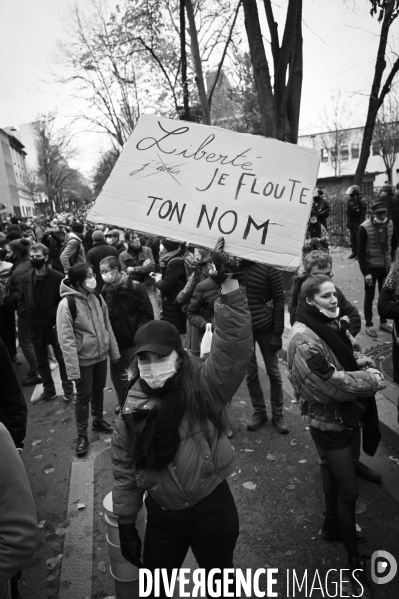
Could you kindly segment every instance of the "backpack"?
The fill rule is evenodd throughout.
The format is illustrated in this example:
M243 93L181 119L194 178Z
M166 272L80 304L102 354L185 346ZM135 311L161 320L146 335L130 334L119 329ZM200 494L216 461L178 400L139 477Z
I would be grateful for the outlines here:
M186 255L184 256L177 256L171 259L170 262L171 263L175 260L183 260L185 273L186 283L187 283L189 279L193 272L194 264L194 257L191 258L190 256Z
M79 240L75 238L72 239L76 239L77 242L78 240L77 248L74 256L69 258L69 261L71 267L75 264L82 244L81 240ZM60 257L61 257L68 244L70 240L69 238L68 240L63 243L61 247L60 253Z

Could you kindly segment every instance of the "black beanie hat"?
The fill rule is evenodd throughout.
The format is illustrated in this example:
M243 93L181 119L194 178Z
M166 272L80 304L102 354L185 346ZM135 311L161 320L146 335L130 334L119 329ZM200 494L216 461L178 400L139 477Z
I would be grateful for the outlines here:
M84 232L84 228L83 224L78 222L74 222L73 224L72 222L72 232L77 233L82 233Z

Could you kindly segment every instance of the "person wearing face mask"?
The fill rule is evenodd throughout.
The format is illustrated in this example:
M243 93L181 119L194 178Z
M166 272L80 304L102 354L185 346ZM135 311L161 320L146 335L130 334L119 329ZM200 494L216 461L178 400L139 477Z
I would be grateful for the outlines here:
M324 452L327 467L323 469L323 485L326 515L320 536L327 541L343 541L347 552L350 575L350 596L372 598L365 561L360 555L357 545L366 541L364 534L356 531L355 510L358 493L357 482L351 448L355 429L362 425L363 431L363 450L370 455L375 454L381 437L379 427L375 393L385 387L383 376L378 370L368 367L368 359L360 354L355 357L346 329L338 319L339 311L336 289L330 278L325 275L312 275L303 282L300 293L300 302L296 309L295 320L288 339L288 354L289 376L302 412L309 426L311 436L316 446Z
M131 231L126 235L126 240L128 244L128 249L124 251L120 254L120 259L123 270L127 272L132 279L144 284L149 292L153 287L153 283L152 278L148 275L155 270L155 264L151 249L150 247L142 246L139 235L135 231Z
M62 281L60 292L62 299L57 310L57 332L65 362L69 381L75 381L76 387L75 415L78 435L76 450L78 456L84 455L89 448L88 432L89 406L91 402L92 422L92 430L96 432L112 432L113 428L103 417L104 388L106 384L107 372L107 359L109 355L111 362L117 362L120 358L120 354L110 321L106 302L96 291L96 279L90 266L78 263L69 269L68 277Z
M133 376L126 390L124 407L116 423L112 441L113 495L113 509L118 518L121 553L130 563L150 569L165 568L169 577L173 568L180 568L190 546L200 568L205 568L207 572L213 568L233 568L233 554L239 532L238 514L227 480L234 467L233 451L225 433L227 405L243 380L253 348L250 314L244 288L240 287L230 268L230 260L224 249L224 239L220 237L212 256L218 272L221 288L214 312L215 328L210 356L203 364L184 350L178 330L171 323L164 320L147 323L137 331L134 342L136 363ZM143 552L135 524L137 515L142 505L146 490L147 522ZM166 597L165 591L161 583L160 597Z
M123 252L126 250L125 244L121 241L120 240L120 234L118 230L114 229L109 231L105 234L105 239L106 243L117 250L118 256Z
M97 283L97 290L100 294L103 286L103 280L100 271L100 264L103 259L109 256L117 257L118 255L116 248L108 244L105 240L103 231L95 230L92 236L94 246L92 248L87 254L87 263L92 267Z
M121 264L117 257L111 256L103 259L99 266L101 276L104 282L104 286L101 293L107 304L111 325L116 338L121 356L120 361L110 364L111 377L118 399L118 404L115 411L119 413L124 387L128 379L128 373L130 362L134 352L133 347L134 336L140 327L154 319L154 311L149 297L143 285L131 279L128 274L122 271Z
M60 375L64 394L63 398L66 403L74 399L73 385L68 379L63 356L55 335L56 316L58 305L61 299L60 292L60 285L63 277L61 273L48 267L49 251L47 247L42 244L35 244L30 248L29 259L32 269L23 277L18 300L19 313L28 322L30 340L33 346L37 362L37 368L43 384L43 392L34 398L32 403L36 405L56 398L57 394L49 362L48 345L52 346L55 357L59 365Z
M381 200L376 200L373 204L371 210L371 217L360 225L357 238L357 255L360 269L364 277L365 287L364 305L365 331L371 338L377 338L378 334L373 325L373 313L372 308L375 295L376 282L380 293L385 278L391 266L391 257L396 252L397 242L392 223L387 217L387 204ZM380 316L380 330L392 333L392 328L384 316Z
M316 212L312 207L311 215L309 220L305 242L302 250L304 256L311 251L319 249L328 252L329 242L328 235L327 231L325 227L319 220Z

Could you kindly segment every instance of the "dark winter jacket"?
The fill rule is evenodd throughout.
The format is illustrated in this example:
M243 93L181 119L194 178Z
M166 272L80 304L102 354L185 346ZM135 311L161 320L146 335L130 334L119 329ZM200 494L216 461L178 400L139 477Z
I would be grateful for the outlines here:
M369 218L360 225L357 236L357 255L360 269L364 277L370 273L370 269L376 268L383 269L388 273L391 265L391 256L397 248L397 242L394 233L392 221L388 220L386 224L377 224L373 218ZM384 228L386 226L387 234L387 248L383 252L382 245L378 240L378 232Z
M18 454L11 437L5 426L0 423L0 503L1 507L0 514L0 589L3 597L11 595L4 595L6 582L20 571L34 553L38 540L38 534L37 519L34 501L22 460Z
M141 284L124 274L126 283L116 287L109 284L105 284L102 291L102 294L108 306L109 317L115 337L117 341L119 348L128 348L133 346L133 342L136 331L142 326L148 322L154 319L153 307L145 287Z
M27 256L16 261L13 265L9 282L9 289L6 301L6 305L11 309L16 310L18 307L18 298L21 286L22 280L26 273L33 269Z
M42 243L48 247L50 252L49 262L54 269L59 271L63 273L63 267L60 260L60 253L62 245L66 236L61 233L58 233L54 231L51 231L44 234L42 238Z
M121 241L117 240L111 244L111 247L114 247L117 251L118 255L120 256L120 254L126 250L125 244Z
M26 403L21 386L14 370L12 362L6 347L2 340L0 340L0 387L1 391L0 396L0 421L8 430L17 448L23 448L26 434L27 418L27 408Z
M175 302L177 295L184 287L186 283L186 277L184 261L178 250L164 255L162 259L161 266L162 279L156 283L157 288L161 291L162 301L162 318L175 326L178 330L180 334L186 333L186 316L183 312L180 305Z
M239 280L240 284L245 285L251 315L253 331L273 331L275 335L282 335L284 328L284 293L281 273L274 267L264 264L260 264L248 261L241 260L239 264L239 269L240 273Z
M34 290L35 277L37 276L33 268L24 276L22 280L18 303L19 312L27 320L30 330L30 338L32 342L41 345L46 345L55 343L56 339L54 330L58 305L61 300L60 291L61 281L64 279L63 274L47 267L45 278L46 294L42 300L40 307L36 302Z
M387 206L387 217L393 221L399 221L399 197L393 194L389 194L380 198L382 201L386 202Z
M399 331L399 302L395 290L386 289L383 287L379 294L378 301L378 312L381 317L387 319L393 319L394 323L392 338L393 343L392 348L393 381L399 385L399 337L398 339Z
M100 271L100 262L105 258L111 256L118 258L118 254L115 248L109 245L104 241L95 242L93 247L89 251L86 256L87 262L92 268L94 273L96 277L97 285L97 290L101 291L104 283L101 276Z
M161 470L146 469L136 473L132 465L136 460L132 452L132 438L124 421L119 417L114 428L111 453L114 482L112 491L114 512L122 523L134 522L138 512L142 506L144 490L147 490L160 507L170 510L180 510L196 504L213 492L218 485L229 476L234 469L234 455L232 447L224 433L218 435L212 422L208 420L204 423L194 422L191 430L186 413L178 426L180 444L170 464ZM220 406L221 415L224 421L226 414L224 408L234 395L242 382L253 351L253 341L251 332L249 312L244 290L241 288L227 294L220 294L215 306L215 326L210 357L202 364L199 376L199 386L202 393L211 404ZM152 398L156 401L161 401L154 396L150 398L143 393L138 380L129 394L144 404Z
M155 262L152 253L151 248L142 245L138 251L130 249L123 251L120 255L120 260L124 271L130 268L134 269L129 272L129 276L134 280L147 285L153 285L152 278L148 275L155 270Z
M318 221L327 229L327 217L329 216L331 209L329 201L324 198L320 197L319 198L313 199L312 212L317 213Z
M220 284L216 279L215 275L210 274L210 276L198 284L191 299L186 313L191 325L196 326L199 330L204 331L207 323L213 323L214 313L214 304L219 295Z

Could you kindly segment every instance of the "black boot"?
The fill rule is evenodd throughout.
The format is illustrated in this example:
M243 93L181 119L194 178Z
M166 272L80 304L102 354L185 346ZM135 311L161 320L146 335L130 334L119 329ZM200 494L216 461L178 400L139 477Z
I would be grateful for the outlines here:
M372 599L374 597L367 574L367 567L363 556L358 556L354 558L348 557L348 565L351 572L351 585L352 595L360 599Z
M321 535L322 539L328 542L342 542L342 537L338 521L338 518L330 517L326 516L321 531ZM366 543L367 537L361 532L356 531L357 544Z
M77 456L81 456L85 454L87 452L89 445L88 437L84 435L78 435L78 439L76 449L76 454Z

